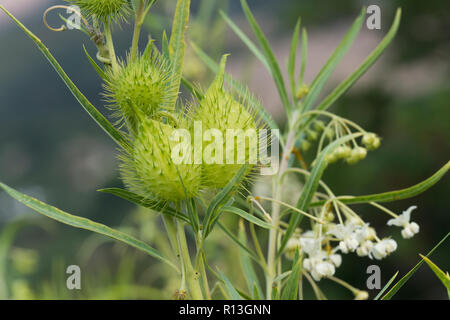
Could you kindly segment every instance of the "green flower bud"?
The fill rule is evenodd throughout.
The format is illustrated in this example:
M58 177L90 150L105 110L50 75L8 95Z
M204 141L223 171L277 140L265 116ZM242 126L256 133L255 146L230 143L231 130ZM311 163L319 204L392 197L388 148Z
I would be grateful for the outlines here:
M324 133L327 138L331 141L334 138L335 134L335 130L332 128L328 127L325 131Z
M110 71L109 77L105 86L106 91L104 95L107 97L110 107L114 112L114 116L126 122L131 132L135 132L138 125L137 111L149 118L155 118L157 111L173 111L174 107L171 103L177 95L177 90L172 85L169 64L163 57L154 52L151 57L144 55L132 60L129 56L126 62L121 63L120 68L116 71Z
M307 129L305 132L305 134L307 138L309 141L313 141L317 140L318 136L317 132L314 131L310 129Z
M311 148L311 144L310 142L306 140L302 140L300 144L300 149L301 147L302 151L306 151L309 150L310 146Z
M129 5L127 0L66 0L76 6L80 7L81 11L88 16L97 16L100 20L106 21L110 19L115 20L122 18L129 12Z
M237 99L225 89L224 83L226 56L223 56L221 63L220 70L215 79L203 98L193 116L194 120L202 123L203 132L211 129L215 129L221 132L223 139L223 144L221 147L223 151L223 158L221 162L206 163L204 159L202 166L203 178L203 185L207 187L216 188L223 188L236 174L242 166L242 163L238 163L237 158L238 149L244 147L236 144L232 145L227 143L227 131L232 130L245 133L249 130L255 133L253 143L250 143L250 139L244 138L245 148L245 163L249 165L250 155L257 153L258 136L255 116L245 105L246 98L241 97ZM233 156L232 147L234 148L234 161L227 163L227 155ZM251 171L252 165L250 165L247 174Z
M324 131L325 126L324 122L320 120L316 120L318 121L315 121L314 125L314 129L318 132L322 131L323 129Z
M372 133L367 133L363 135L362 142L366 147L367 149L372 150L377 149L380 145L380 140L378 136L376 134Z
M351 152L351 156L346 159L347 163L352 164L354 164L365 158L367 154L367 150L365 148L361 147L355 147Z
M299 100L301 99L309 93L310 89L308 85L304 84L302 84L298 89L296 93L296 99Z
M157 199L163 201L179 201L188 198L195 197L198 193L201 181L201 169L200 165L194 165L192 161L183 161L179 163L174 162L172 155L173 149L181 143L179 141L175 141L171 138L175 129L171 126L154 120L144 119L140 123L139 130L133 145L132 153L122 155L121 174L123 180L130 190L144 197L152 196ZM189 149L183 156L192 160L192 149ZM188 127L184 125L181 127Z

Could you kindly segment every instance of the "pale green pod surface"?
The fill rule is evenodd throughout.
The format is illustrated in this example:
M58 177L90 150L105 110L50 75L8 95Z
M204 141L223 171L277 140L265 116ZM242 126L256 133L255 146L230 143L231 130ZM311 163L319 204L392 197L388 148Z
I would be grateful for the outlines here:
M110 19L115 20L122 18L126 15L129 10L129 6L127 0L67 0L69 3L80 7L81 11L88 16L95 16L105 21Z
M139 112L149 118L156 118L157 111L173 111L174 106L170 104L177 92L172 85L169 63L161 56L155 53L150 57L143 55L133 60L129 57L126 62L122 62L118 71L111 71L109 78L105 86L106 92L105 94L116 117L126 122L131 132L135 132L139 122L137 114Z
M212 188L223 188L235 175L244 164L237 162L239 143L235 138L234 151L232 143L227 143L227 130L236 130L235 132L247 133L251 131L255 132L253 143L252 145L249 138L245 136L245 163L249 163L249 156L251 152L256 152L258 145L258 136L255 115L245 107L245 98L237 98L227 91L224 85L224 71L226 58L224 57L221 63L221 69L213 83L206 93L194 115L194 121L201 121L203 133L211 129L218 129L222 134L223 139L221 147L223 152L221 162L206 163L204 158L202 164L203 181L202 182L204 186ZM234 161L231 163L227 162L227 154L234 154ZM204 150L208 145L208 141L204 145ZM248 173L251 171L253 166L250 166ZM212 144L218 141L211 141Z
M121 157L122 162L121 169L122 179L130 190L145 197L150 196L162 201L172 201L176 202L188 198L195 197L198 193L200 187L201 177L201 166L192 164L191 160L190 137L187 143L188 151L183 155L189 158L181 162L173 159L172 152L182 141L171 138L175 128L170 125L154 120L145 120L141 124L133 146L133 150L131 155L126 154Z

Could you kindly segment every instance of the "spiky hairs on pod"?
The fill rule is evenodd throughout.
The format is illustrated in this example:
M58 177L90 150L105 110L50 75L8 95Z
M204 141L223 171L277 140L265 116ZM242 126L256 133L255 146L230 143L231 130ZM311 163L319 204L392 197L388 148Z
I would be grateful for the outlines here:
M130 11L129 4L127 0L65 0L68 2L79 7L83 13L89 17L94 16L98 17L100 20L105 21L123 19Z
M156 51L154 50L147 54L144 54L134 59L127 57L126 61L119 62L120 66L117 71L110 70L109 77L105 85L105 96L109 103L109 107L114 111L113 115L119 119L119 122L124 121L127 125L130 132L135 133L138 125L136 110L140 110L147 118L155 118L157 111L173 112L175 108L171 103L179 92L173 84L170 63Z
M256 131L258 127L255 112L249 108L245 97L236 95L235 93L227 91L224 80L225 76L226 55L221 58L220 69L215 79L203 98L193 116L194 121L201 121L203 130L216 129L222 133L223 137L223 146L224 164L206 164L203 160L202 169L202 183L205 187L216 188L223 188L235 175L243 165L238 163L228 164L225 158L228 152L226 141L226 135L227 129L247 131L248 129L252 129ZM249 147L246 143L245 150L245 161L248 162L250 151ZM249 166L248 175L252 170L253 166ZM235 150L234 159L236 159L236 147Z
M138 134L133 142L133 149L131 154L125 153L120 156L121 164L120 169L122 179L129 190L145 197L153 197L163 202L171 201L175 202L194 197L198 194L201 182L201 165L190 164L191 162L175 164L172 158L172 150L179 142L170 140L170 138L175 128L168 124L149 119L144 119L140 122ZM183 124L184 120L180 120L177 128L187 127Z

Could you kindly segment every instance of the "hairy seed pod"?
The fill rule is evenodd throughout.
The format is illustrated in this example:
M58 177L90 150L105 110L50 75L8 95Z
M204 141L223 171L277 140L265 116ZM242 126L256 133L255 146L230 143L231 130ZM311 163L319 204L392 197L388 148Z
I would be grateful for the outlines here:
M226 55L222 58L220 70L211 86L200 103L193 117L195 121L201 121L203 132L213 129L217 130L222 134L223 142L218 148L220 148L223 156L218 161L210 162L203 160L202 168L203 174L203 183L206 187L217 188L222 188L229 182L242 166L243 162L251 165L247 174L250 173L253 163L250 163L257 157L258 139L258 134L256 121L253 112L246 107L246 97L240 97L236 98L233 94L228 92L224 86ZM239 138L230 139L226 136L232 132L239 133L243 136L248 133L249 135L240 142ZM211 143L215 143L218 141L213 138ZM245 153L245 159L242 158L242 153ZM241 155L241 162L238 158L240 153ZM235 161L228 161L233 157ZM218 151L214 150L214 156Z
M157 121L149 119L142 119L137 135L133 144L133 149L131 154L125 154L121 156L121 175L124 182L130 190L145 197L152 196L162 201L172 201L176 202L188 198L195 197L198 193L201 180L201 166L192 164L191 158L192 154L191 148L186 149L184 153L181 157L183 161L175 161L173 155L173 150L180 144L179 140L175 140L173 135L175 128L170 125ZM189 135L189 141L184 141L185 145L189 148L191 143Z
M129 10L129 5L127 0L66 0L70 3L79 7L83 13L84 13L88 16L95 16L104 21L111 20L115 20L123 18Z
M148 118L155 118L158 111L167 111L172 112L174 107L171 103L177 94L177 91L172 84L170 72L169 63L161 56L155 52L150 57L145 54L133 60L128 56L126 62L122 62L117 72L111 71L105 86L106 91L105 95L116 117L126 122L131 132L135 132L138 125L137 112L141 112Z

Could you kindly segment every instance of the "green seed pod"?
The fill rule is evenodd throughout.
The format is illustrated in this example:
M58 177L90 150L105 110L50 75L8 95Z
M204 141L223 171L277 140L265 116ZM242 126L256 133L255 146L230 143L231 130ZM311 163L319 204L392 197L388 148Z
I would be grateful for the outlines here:
M180 141L175 141L173 135L175 128L167 124L153 120L145 119L141 123L133 147L131 154L125 154L121 156L121 176L127 187L133 192L146 197L152 196L162 201L179 201L188 198L195 197L199 191L201 179L201 166L192 164L192 154L190 136L188 141L182 141L189 147L182 156L183 161L175 161L173 155L175 148L180 145Z
M66 0L76 6L80 7L81 11L88 16L96 16L103 21L120 19L125 17L125 16L129 11L129 5L127 0Z
M177 94L176 88L172 85L169 64L163 57L154 51L151 56L145 55L140 56L133 60L129 56L125 62L121 62L118 71L110 71L109 78L105 86L106 92L104 94L110 104L110 108L114 111L113 115L126 123L131 132L135 133L138 125L137 112L139 111L149 118L156 118L157 112L162 111L171 112L175 109L171 102Z
M203 98L193 116L194 121L201 122L203 132L210 130L218 130L221 134L223 139L222 144L218 146L221 150L214 150L214 156L218 152L222 152L222 157L216 161L206 161L203 159L202 169L203 173L203 185L212 188L223 188L235 175L243 165L242 161L238 161L239 154L238 149L244 146L239 144L239 138L237 145L233 143L227 143L227 136L231 130L242 133L251 132L255 133L252 138L244 138L245 147L245 159L241 159L248 165L251 161L250 155L257 156L258 138L257 126L254 113L245 106L246 97L240 97L236 98L234 94L228 92L225 87L224 83L226 56L221 59L221 65L220 70L215 79ZM217 143L217 138L213 138L211 144ZM249 174L253 165L249 165ZM229 157L234 158L234 161L229 161Z

